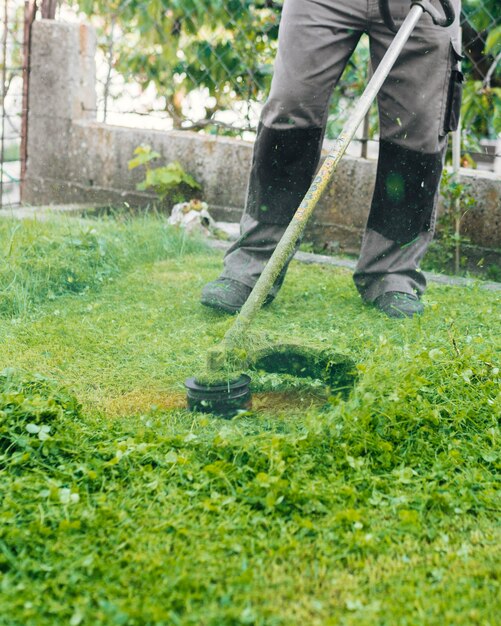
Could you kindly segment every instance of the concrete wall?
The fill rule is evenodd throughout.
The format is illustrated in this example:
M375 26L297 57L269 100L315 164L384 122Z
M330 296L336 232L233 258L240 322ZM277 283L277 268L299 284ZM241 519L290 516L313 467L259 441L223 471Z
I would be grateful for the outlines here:
M143 206L153 201L153 195L136 191L136 183L143 177L140 170L129 172L127 165L135 148L141 144L149 144L162 155L164 161L178 160L202 185L202 195L211 207L216 219L237 221L242 211L253 144L240 140L173 131L167 132L119 127L97 123L94 118L96 105L94 56L95 50L95 35L89 27L42 19L34 23L30 91L27 177L23 189L23 202L39 205L82 202L103 205L128 203L133 206ZM374 183L376 166L374 161L345 157L336 172L335 178L316 211L308 232L310 239L347 251L356 251L359 247ZM499 247L501 240L501 178L493 174L463 170L464 182L471 183L476 205L464 219L465 232L476 245L492 248Z

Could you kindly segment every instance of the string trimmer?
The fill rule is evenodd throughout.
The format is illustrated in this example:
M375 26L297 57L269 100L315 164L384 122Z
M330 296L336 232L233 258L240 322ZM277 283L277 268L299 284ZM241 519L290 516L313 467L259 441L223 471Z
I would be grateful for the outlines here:
M351 113L331 151L327 156L285 232L243 307L219 345L209 351L206 372L185 382L187 390L189 408L229 416L250 407L250 377L241 372L253 368L261 368L265 370L317 376L325 378L329 384L339 383L353 367L351 360L344 356L326 350L318 351L311 347L294 344L267 345L256 348L254 340L251 344L248 333L250 325L265 301L271 289L294 250L320 198L330 181L355 132L365 116L423 13L428 13L435 24L444 27L450 26L456 18L450 0L438 0L443 10L443 15L431 4L431 0L416 0L411 3L411 8L358 102ZM397 30L390 13L387 0L379 0L381 14L386 24L393 32Z

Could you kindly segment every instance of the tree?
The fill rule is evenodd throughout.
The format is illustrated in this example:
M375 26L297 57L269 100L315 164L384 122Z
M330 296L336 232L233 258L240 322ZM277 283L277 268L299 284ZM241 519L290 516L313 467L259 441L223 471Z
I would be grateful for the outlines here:
M145 88L153 83L157 91L165 100L165 109L172 119L175 128L192 129L222 127L221 111L238 111L243 125L250 126L251 105L264 99L269 87L277 44L278 27L283 0L69 0L93 20L98 29L100 46L110 65L127 79L138 82ZM500 60L501 24L499 17L499 0L464 0L462 18L466 59L464 63L466 78L463 117L469 137L495 137L501 130L501 120L495 112L501 106L501 76L496 61ZM334 137L339 130L338 112L361 93L366 83L368 48L362 44L357 49L356 58L349 64L333 100L327 133ZM194 120L188 118L185 106L190 94L205 92L203 116ZM105 101L109 90L105 88Z
M84 13L94 17L100 37L100 45L114 67L127 78L133 78L146 88L151 82L165 99L165 107L172 118L176 128L201 128L213 123L217 112L230 108L236 102L243 103L262 99L269 86L276 43L281 2L238 0L92 0L72 0ZM206 100L204 118L191 124L183 112L183 101L189 93L204 88L211 99Z

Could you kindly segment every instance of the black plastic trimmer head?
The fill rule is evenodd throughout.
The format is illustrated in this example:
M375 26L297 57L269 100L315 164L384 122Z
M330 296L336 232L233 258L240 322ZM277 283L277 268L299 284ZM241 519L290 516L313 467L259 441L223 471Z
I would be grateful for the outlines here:
M277 343L254 349L253 353L246 352L246 359L240 362L241 369L291 375L295 377L322 380L331 395L346 396L356 382L356 365L350 357L319 346L288 343ZM188 378L185 382L187 393L188 408L193 411L208 413L228 419L251 409L251 392L250 387L251 379L248 375L235 373L226 380L224 376L212 380L206 376Z
M237 379L211 384L200 381L193 377L189 378L185 381L185 386L187 390L187 396L188 408L193 411L197 411L217 415L227 419L230 419L242 411L250 410L251 406L250 377L242 373Z

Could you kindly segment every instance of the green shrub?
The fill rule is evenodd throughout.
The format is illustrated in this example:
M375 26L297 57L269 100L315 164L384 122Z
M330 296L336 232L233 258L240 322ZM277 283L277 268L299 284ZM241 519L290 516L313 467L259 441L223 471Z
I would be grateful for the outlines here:
M161 156L158 152L153 151L150 146L138 146L134 151L135 157L129 161L128 166L129 170L144 166L146 171L144 180L137 184L136 188L141 191L152 189L162 203L168 198L173 203L180 202L192 197L194 190L200 190L200 184L190 175L186 173L180 163L176 161L171 162L164 166L152 167L151 162L157 159Z

